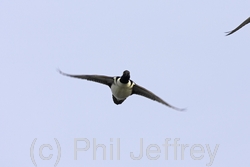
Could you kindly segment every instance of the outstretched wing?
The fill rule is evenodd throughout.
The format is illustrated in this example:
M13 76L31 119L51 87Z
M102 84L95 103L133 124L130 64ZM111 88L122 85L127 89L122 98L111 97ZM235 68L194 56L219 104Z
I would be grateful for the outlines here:
M250 23L250 17L246 19L246 20L233 30L228 32L225 33L229 33L225 36L227 36L232 34L247 24Z
M179 111L183 111L186 109L180 109L173 106L172 106L153 93L146 89L136 84L133 86L133 90L132 94L135 94L143 96L155 101L156 101L165 105Z
M77 78L81 79L85 79L87 80L96 82L107 85L107 86L111 87L112 84L114 80L114 78L109 76L99 75L73 75L65 73L59 70L58 71L59 73L66 76Z

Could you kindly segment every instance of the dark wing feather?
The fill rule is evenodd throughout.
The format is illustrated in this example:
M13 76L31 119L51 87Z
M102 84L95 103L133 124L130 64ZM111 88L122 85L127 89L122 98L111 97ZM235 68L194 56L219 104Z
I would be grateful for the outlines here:
M114 80L113 77L106 76L102 75L74 75L63 73L62 71L58 70L59 73L66 76L77 78L81 79L85 79L87 80L96 82L107 85L108 85L110 88Z
M232 34L247 24L250 23L250 17L246 19L246 20L233 30L228 32L225 33L229 33L225 36L227 36Z
M153 93L146 89L136 84L133 86L133 90L132 94L135 94L143 96L148 98L152 100L154 100L167 106L179 111L183 111L186 109L180 109L173 106L172 106Z

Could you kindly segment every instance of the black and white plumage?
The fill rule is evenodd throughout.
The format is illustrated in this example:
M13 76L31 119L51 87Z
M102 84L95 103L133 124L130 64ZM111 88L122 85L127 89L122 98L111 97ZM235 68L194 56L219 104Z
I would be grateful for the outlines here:
M112 93L112 97L115 104L122 104L124 100L131 95L135 94L143 96L156 101L163 104L176 110L181 111L186 110L184 109L180 109L173 106L172 106L153 93L146 89L136 84L131 80L130 79L130 72L127 70L124 71L122 76L120 77L115 77L100 75L74 75L63 73L62 71L58 70L60 74L67 76L81 79L85 79L91 81L97 82L108 86L110 87Z
M230 35L237 31L244 26L249 23L250 23L250 17L248 18L242 23L237 27L231 31L225 33L228 33L226 36Z

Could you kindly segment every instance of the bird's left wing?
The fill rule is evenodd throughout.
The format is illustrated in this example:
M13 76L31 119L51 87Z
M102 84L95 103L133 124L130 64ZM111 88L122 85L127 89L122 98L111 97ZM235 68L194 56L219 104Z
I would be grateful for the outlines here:
M229 33L225 36L227 36L232 34L247 24L250 23L250 17L246 19L246 20L233 30L228 32L225 33Z
M73 75L65 73L59 70L58 71L59 73L66 76L77 78L81 79L85 79L87 80L96 82L107 85L107 86L111 87L112 84L114 80L114 78L109 76L99 75Z
M155 101L156 101L165 105L176 110L180 111L184 111L186 109L180 109L173 106L169 104L156 95L150 91L136 84L133 86L133 90L132 94L135 94L143 96Z

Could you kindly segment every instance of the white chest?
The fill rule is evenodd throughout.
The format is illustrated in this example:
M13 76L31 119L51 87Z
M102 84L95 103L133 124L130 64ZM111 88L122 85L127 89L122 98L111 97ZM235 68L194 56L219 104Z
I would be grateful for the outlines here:
M119 79L118 79L116 83L116 79L113 85L111 87L112 94L119 100L122 100L126 98L131 95L132 91L132 90L134 83L131 84L130 80L127 84L125 84L121 83Z

